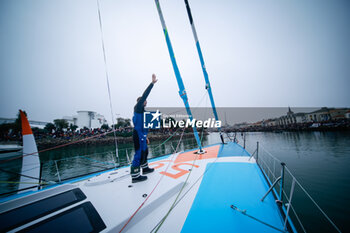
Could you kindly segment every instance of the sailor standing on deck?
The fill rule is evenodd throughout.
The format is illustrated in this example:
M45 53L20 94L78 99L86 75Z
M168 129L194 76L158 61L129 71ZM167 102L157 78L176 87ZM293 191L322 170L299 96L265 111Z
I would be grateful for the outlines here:
M146 180L148 176L142 176L153 171L155 170L153 168L149 168L147 159L148 153L147 143L148 139L147 140L148 129L144 128L144 117L145 107L147 103L146 99L154 85L157 81L155 73L153 74L151 83L144 92L142 96L137 98L137 103L134 108L133 125L134 123L133 138L135 150L135 154L132 162L131 171L132 183L139 182ZM142 168L142 175L140 174Z

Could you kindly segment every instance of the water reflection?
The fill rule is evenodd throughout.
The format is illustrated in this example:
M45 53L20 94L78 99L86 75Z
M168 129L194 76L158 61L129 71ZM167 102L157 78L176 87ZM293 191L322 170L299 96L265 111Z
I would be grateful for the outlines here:
M45 181L54 181L56 182L66 180L70 178L92 173L120 166L128 165L132 159L135 152L133 144L130 143L126 144L119 144L118 152L118 156L117 158L114 145L88 146L72 147L72 146L46 152L40 153L40 161L42 164L42 179ZM14 160L4 164L0 164L1 171L0 178L2 182L0 182L0 193L4 193L17 190L20 176L17 174L21 172L22 162L21 160ZM178 151L188 150L197 147L196 140L193 138L184 138L179 145L178 144L178 139L172 139L164 143L155 141L149 145L149 158L153 158L173 153L175 149L178 146ZM208 145L208 136L203 136L202 140L203 146Z

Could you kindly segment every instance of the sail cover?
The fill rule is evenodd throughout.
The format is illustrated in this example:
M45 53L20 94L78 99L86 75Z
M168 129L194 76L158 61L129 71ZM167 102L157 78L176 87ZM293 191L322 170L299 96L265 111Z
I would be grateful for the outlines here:
M35 184L39 183L40 168L40 164L38 152L37 147L33 133L26 116L23 111L20 110L20 114L22 126L23 146L23 155L21 175L20 182L18 190L25 189L30 187L35 186ZM38 188L33 188L34 191Z

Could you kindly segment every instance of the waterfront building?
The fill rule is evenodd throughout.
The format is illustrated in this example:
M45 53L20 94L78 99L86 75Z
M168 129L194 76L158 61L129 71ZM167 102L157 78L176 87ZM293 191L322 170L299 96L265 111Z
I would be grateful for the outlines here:
M278 120L278 125L283 126L291 125L292 124L296 124L297 122L297 118L298 116L298 121L300 121L301 115L297 115L292 111L290 107L288 107L288 111L286 115L285 116L281 116Z
M298 113L294 114L295 119L297 124L306 123L307 123L307 118L305 113Z
M342 121L350 118L350 108L327 108L325 107L309 113L300 112L298 113L294 113L289 106L286 115L277 118L273 118L260 121L253 123L238 123L234 125L234 129L257 128L261 127L266 128L276 128L301 127L307 127L313 124L312 128L318 127L324 123L328 123L332 121Z
M67 121L69 125L77 125L77 116L65 116L61 119L63 119Z
M84 128L85 127L90 129L93 128L100 128L103 124L107 124L107 121L104 116L100 114L93 111L86 111L80 110L82 111L77 111L77 115L73 116L67 116L63 117L69 124L76 125L80 128Z
M288 107L288 111L287 114L276 119L277 125L280 126L286 126L294 124L299 124L306 123L308 122L307 115L306 113L295 113L290 109L292 108Z
M29 123L32 128L39 128L43 129L47 123L50 123L48 122L39 121L33 120L29 120ZM0 126L1 124L5 124L14 123L16 120L16 118L0 118Z
M350 110L346 110L348 111L345 113L345 118L350 119Z
M333 120L339 120L347 118L350 118L350 110L346 108L330 108L324 107L322 108L317 110L309 113L294 113L289 107L287 114L278 118L278 125L281 126L286 126L294 124L300 124L318 122L325 122Z
M16 119L16 118L0 118L0 126L1 124L5 124L14 123Z
M260 124L264 127L273 127L278 125L279 124L279 120L278 118L274 118L274 119L263 120L262 124Z
M239 129L246 128L250 126L250 123L244 122L242 123L238 123L234 125L234 128ZM229 125L224 126L227 128L229 128Z
M325 107L324 107L320 109L312 112L310 113L308 113L308 118L307 116L308 122L320 122L327 121L331 120L330 109Z
M330 109L329 112L330 116L332 120L338 120L345 119L346 117L346 113L349 112L349 109L343 108L338 108L334 109Z

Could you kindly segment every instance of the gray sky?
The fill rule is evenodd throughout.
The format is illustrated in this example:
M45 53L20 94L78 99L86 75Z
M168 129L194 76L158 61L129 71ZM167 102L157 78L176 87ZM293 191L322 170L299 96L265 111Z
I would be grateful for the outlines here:
M293 0L288 1L272 0L234 0L221 1L189 0L217 106L224 107L322 107L350 107L350 45L350 2L345 0ZM14 117L20 108L26 110L30 119L47 121L75 114L77 110L94 110L111 119L101 43L96 0L1 0L0 5L0 117ZM151 74L155 73L159 80L148 99L149 106L177 107L183 106L168 53L158 14L153 0L100 0L106 50L114 112L123 117L131 117L136 98L142 93L151 80ZM204 80L183 0L160 0L180 71L192 106L197 106L204 94ZM205 106L206 101L202 101L200 106Z

